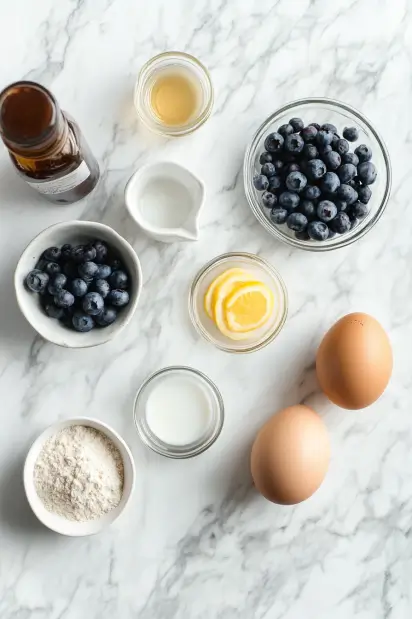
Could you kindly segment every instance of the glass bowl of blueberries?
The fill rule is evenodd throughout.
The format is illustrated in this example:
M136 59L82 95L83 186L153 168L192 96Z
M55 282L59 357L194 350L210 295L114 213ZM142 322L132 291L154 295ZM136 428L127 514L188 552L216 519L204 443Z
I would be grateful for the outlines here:
M244 181L246 196L253 213L266 230L285 243L308 251L327 251L349 245L366 234L382 216L389 198L391 186L391 167L388 151L378 132L362 114L347 104L326 98L307 98L287 104L270 116L259 128L246 152L244 163Z

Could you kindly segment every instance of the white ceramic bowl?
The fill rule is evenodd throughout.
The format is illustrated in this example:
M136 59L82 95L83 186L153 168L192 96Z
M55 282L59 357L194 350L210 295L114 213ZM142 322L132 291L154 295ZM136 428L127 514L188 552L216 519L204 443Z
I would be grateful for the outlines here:
M20 258L15 271L14 281L17 300L20 309L27 320L36 331L45 339L55 344L70 348L82 348L91 347L106 343L121 331L130 321L136 309L142 286L142 274L139 260L135 252L129 243L110 227L97 222L85 221L70 221L56 224L46 229L33 239L24 251ZM116 322L106 328L96 328L86 333L80 333L66 327L58 321L50 318L43 311L39 302L39 296L27 290L24 282L27 275L35 266L44 250L52 246L61 246L66 243L79 244L87 242L92 239L100 239L106 243L119 254L131 277L130 300L128 305L119 312Z
M35 515L43 525L60 534L70 536L84 536L96 534L115 521L124 510L133 492L135 479L135 470L133 458L129 448L123 439L109 426L95 419L80 417L56 423L47 428L34 442L27 455L24 467L24 487L28 501ZM124 470L124 484L122 497L118 506L100 518L92 521L79 522L68 520L47 510L38 496L34 484L34 466L42 448L47 440L61 430L72 425L81 425L95 428L111 439L119 451L123 460Z
M168 243L183 241L197 241L199 236L199 216L205 200L205 188L203 182L189 170L183 166L173 162L165 161L146 165L136 171L131 177L125 187L125 203L130 215L141 229L150 237L158 241ZM156 214L150 207L157 203Z

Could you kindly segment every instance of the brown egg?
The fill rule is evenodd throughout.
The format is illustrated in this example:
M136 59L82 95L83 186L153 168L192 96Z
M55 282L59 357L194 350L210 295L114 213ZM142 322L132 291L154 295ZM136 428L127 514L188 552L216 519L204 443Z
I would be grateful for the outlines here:
M339 320L325 335L318 349L316 361L316 370L321 389L330 400L339 406L346 409L359 409L369 406L381 396L389 381L392 372L393 360L390 342L387 335L378 321L369 315L361 313L352 313Z
M253 445L251 455L251 472L257 490L268 500L278 504L289 505L298 503L310 497L320 486L327 472L330 456L330 448L329 437L326 427L318 414L309 407L302 405L296 405L284 409L273 416L260 430Z

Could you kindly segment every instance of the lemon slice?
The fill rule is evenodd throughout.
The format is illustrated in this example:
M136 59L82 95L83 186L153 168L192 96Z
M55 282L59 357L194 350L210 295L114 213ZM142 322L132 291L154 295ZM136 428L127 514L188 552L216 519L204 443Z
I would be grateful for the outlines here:
M273 309L274 304L273 293L266 285L261 282L248 282L236 287L233 291L226 296L223 306L223 316L224 322L229 331L238 334L246 334L259 328L265 324L269 319Z
M212 281L207 290L204 299L204 307L207 314L214 321L214 308L220 287L226 280L231 279L241 282L247 281L252 279L252 276L240 268L231 268L222 273ZM233 288L230 285L230 290Z
M213 317L217 327L222 334L227 337L234 340L241 340L250 338L250 334L239 330L235 331L230 328L227 322L225 306L226 299L240 288L247 282L258 285L261 283L253 281L253 277L250 273L244 272L242 276L244 278L243 281L239 279L239 275L232 275L223 280L216 290L213 296L212 306L213 312Z

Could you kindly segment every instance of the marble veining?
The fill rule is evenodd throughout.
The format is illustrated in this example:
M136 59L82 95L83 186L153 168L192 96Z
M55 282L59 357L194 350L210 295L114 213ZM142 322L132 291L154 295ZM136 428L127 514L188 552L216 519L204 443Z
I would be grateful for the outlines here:
M42 81L78 121L101 164L103 178L90 198L70 207L51 207L30 191L14 174L3 149L0 153L0 393L2 417L0 436L0 618L5 619L380 619L407 619L412 614L412 425L411 421L412 261L412 218L410 211L412 68L412 6L409 0L253 0L142 1L130 0L17 0L1 7L1 87L21 77ZM387 212L374 230L357 244L325 256L302 253L279 244L260 227L245 202L241 169L245 149L260 122L286 101L312 95L341 99L363 111L381 132L392 158L394 185ZM38 338L17 310L11 278L19 254L34 235L52 223L76 218L93 219L109 224L132 243L142 262L144 287L137 315L122 336L99 349L72 351L52 346ZM116 525L99 536L85 539L64 539L44 529L30 512L22 489L22 464L30 443L47 424L79 414L94 416L113 425L129 442L137 465L137 488L129 508ZM274 264L286 281L290 299L290 318L278 339L261 352L241 357L223 354L195 336L186 309L188 287L197 270L213 256L228 250L254 251ZM191 462L168 461L148 451L139 442L130 414L135 392L147 374L167 364L190 364L209 374L221 390L226 406L226 424L214 448ZM257 428L277 409L295 402L306 402L321 412L331 433L333 457L329 473L319 492L306 503L291 509L268 504L253 491L248 468L248 452ZM340 411L318 393L314 372L314 354L321 336L337 317L354 309L373 313L390 333L395 355L394 376L386 393L371 409L356 413ZM215 111L205 126L189 137L171 142L149 134L139 125L132 104L133 85L140 66L154 54L172 48L197 55L211 71L216 93ZM186 165L205 182L207 193L198 243L162 245L143 237L128 217L123 200L124 183L138 166L166 158Z

